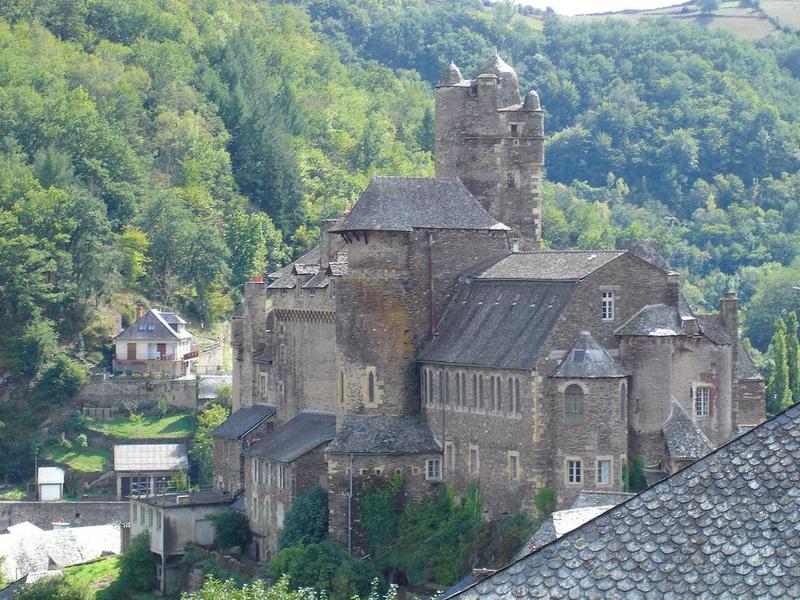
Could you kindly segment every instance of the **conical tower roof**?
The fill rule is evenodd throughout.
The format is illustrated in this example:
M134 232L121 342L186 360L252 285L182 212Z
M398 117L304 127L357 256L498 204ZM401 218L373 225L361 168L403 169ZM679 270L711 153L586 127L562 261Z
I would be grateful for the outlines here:
M573 378L616 378L625 377L627 374L613 358L587 331L580 333L572 348L555 371L552 377Z
M436 86L451 86L460 84L464 81L461 72L452 60L449 65L444 70Z
M508 65L496 52L484 65L479 71L477 75L491 74L496 76L498 80L498 87L497 98L498 108L504 108L510 106L521 104L521 99L519 91L519 84L517 75L513 68Z

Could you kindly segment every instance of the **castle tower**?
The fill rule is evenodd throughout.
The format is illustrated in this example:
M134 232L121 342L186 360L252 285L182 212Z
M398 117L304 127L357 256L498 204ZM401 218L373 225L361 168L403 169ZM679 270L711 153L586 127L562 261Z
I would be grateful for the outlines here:
M543 114L537 93L531 90L523 101L520 96L517 74L496 54L481 69L474 80L464 80L456 65L451 63L445 70L436 88L435 131L435 164L437 177L459 178L492 216L510 227L512 244L520 251L537 249L541 238L540 204L542 168L544 163Z

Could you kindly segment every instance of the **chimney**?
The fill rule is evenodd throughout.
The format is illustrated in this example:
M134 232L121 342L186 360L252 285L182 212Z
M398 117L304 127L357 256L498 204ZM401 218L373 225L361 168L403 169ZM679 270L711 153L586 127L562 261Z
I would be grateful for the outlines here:
M136 305L135 316L136 320L140 319L143 315L144 313L144 309L143 305L139 302L138 301Z
M720 300L720 315L726 330L734 341L736 341L738 337L737 301L736 292L730 291L725 294L725 297Z
M680 273L671 270L667 275L666 305L673 305L677 306L680 295Z
M337 219L325 219L320 221L320 269L326 270L330 262L335 262L337 258L337 254L333 236L328 231L339 222Z

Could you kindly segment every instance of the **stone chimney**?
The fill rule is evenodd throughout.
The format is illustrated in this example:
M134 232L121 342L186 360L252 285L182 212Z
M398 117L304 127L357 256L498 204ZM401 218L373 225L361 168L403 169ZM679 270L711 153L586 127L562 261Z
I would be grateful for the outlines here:
M737 297L735 292L731 291L726 293L724 298L720 299L720 315L726 330L735 342L738 337Z
M337 258L337 250L333 235L328 231L339 222L337 219L325 219L320 221L320 268L323 270L327 268L330 262L335 262Z
M135 312L135 316L136 320L140 319L143 316L144 312L144 308L142 304L138 302L137 301Z
M667 287L665 303L668 305L672 305L677 306L680 295L680 273L671 270L667 275Z

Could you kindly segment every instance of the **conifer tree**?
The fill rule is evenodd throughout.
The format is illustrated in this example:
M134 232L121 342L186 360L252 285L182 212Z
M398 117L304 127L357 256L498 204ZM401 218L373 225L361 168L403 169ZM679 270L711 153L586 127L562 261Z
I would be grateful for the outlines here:
M792 404L792 392L789 381L787 338L787 329L783 318L778 317L775 327L775 331L770 348L770 353L773 366L767 387L767 414L774 414Z
M787 331L787 361L789 384L792 394L793 401L800 401L800 340L798 340L798 321L797 314L793 311L788 313L786 321Z

